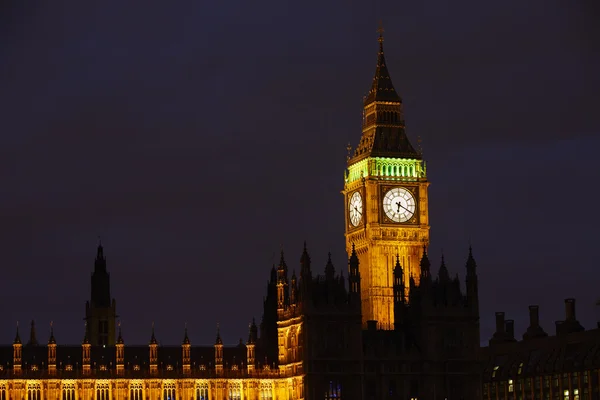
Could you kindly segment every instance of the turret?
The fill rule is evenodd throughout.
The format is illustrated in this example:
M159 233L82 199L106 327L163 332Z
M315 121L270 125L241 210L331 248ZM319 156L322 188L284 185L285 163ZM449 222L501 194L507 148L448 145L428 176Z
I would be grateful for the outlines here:
M88 339L92 345L114 345L116 333L116 300L111 300L110 287L110 275L107 270L105 257L102 244L99 243L94 264L94 270L91 279L91 294L90 299L86 304L86 320L88 324Z
M309 255L307 251L306 241L305 241L302 255L300 260L301 268L300 273L301 287L300 289L303 297L310 289L310 285L312 281L311 261Z
M426 286L431 284L431 277L430 262L428 258L427 250L425 246L423 246L423 253L422 257L420 261L420 268L421 272L420 279L420 286Z
M83 375L87 375L91 374L91 346L89 338L89 330L87 322L85 325L85 330L84 337L82 343L82 361Z
M351 255L348 262L349 268L349 291L350 301L358 306L358 309L360 309L361 297L361 282L359 270L359 260L356 251L354 243L353 242Z
M121 329L121 325L119 322L118 327L118 336L115 347L116 347L116 371L118 376L124 375L125 369L124 371L125 360L124 355L125 347Z
M249 326L249 332L248 339L246 343L247 355L247 371L250 376L255 370L255 349L256 345L255 341L256 339L254 335L255 330L256 326L253 318L253 322Z
M223 342L221 338L220 333L219 325L217 323L217 331L216 340L214 345L215 353L215 371L218 376L223 375Z
M22 372L22 344L19 333L19 326L17 321L16 335L13 344L13 373L16 375L20 375Z
M48 373L51 377L56 375L57 367L56 363L57 361L57 353L56 355L57 345L53 331L53 324L51 321L50 326L50 336L48 342Z
M474 314L479 315L478 287L477 266L472 253L472 248L473 247L469 246L469 253L468 258L466 264L466 296L467 304L471 309Z
M335 276L335 269L332 262L331 258L331 254L329 251L328 255L328 259L327 263L325 267L325 277L326 281L331 282L334 280Z
M393 284L394 306L394 321L395 329L399 329L402 325L404 321L405 317L405 306L406 304L405 293L404 272L399 260L399 255L397 255L396 262L393 273Z
M187 375L191 374L191 344L188 335L187 324L184 329L184 338L182 344L182 355L183 375Z
M153 322L152 329L151 338L149 344L149 354L150 374L155 376L158 372L158 342L155 336L155 330Z

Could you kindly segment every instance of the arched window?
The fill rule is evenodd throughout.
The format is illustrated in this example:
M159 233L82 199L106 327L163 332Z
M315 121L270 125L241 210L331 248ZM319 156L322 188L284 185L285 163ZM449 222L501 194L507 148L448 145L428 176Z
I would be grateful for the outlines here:
M6 386L2 385L0 385L0 400L6 400Z
M173 383L164 383L163 386L163 400L176 400L176 391L175 384Z
M209 391L208 384L202 384L196 387L196 400L209 400Z
M63 383L62 388L62 400L75 400L75 384L73 383Z
M338 400L342 398L342 388L340 383L335 381L330 381L327 389L325 395L325 399L328 400Z
M130 383L130 400L143 400L143 387L142 383L138 382L134 382L136 383Z
M271 383L261 383L260 386L260 400L273 400L272 387Z
M109 391L109 384L107 383L97 383L96 386L96 396L95 400L110 400Z
M233 383L229 383L229 388L228 393L229 395L228 400L241 400L241 387L240 383L235 383L231 382Z
M40 384L38 383L33 383L28 385L27 392L28 400L41 400L41 391Z

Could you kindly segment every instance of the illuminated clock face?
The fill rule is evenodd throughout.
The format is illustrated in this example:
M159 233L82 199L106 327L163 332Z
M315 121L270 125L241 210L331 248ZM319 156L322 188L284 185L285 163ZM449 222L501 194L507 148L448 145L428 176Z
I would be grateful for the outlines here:
M386 215L392 221L400 223L410 220L414 215L416 208L416 203L413 194L408 190L402 187L398 187L389 190L385 195L383 201L383 208Z
M350 198L349 203L349 217L351 225L355 227L358 226L362 219L363 209L363 205L362 198L359 192L354 192Z

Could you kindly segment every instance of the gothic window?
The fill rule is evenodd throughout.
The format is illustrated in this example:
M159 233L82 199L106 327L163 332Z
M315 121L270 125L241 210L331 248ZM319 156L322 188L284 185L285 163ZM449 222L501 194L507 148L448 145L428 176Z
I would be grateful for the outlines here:
M272 400L273 398L272 392L272 388L271 384L267 383L261 383L260 388L260 400Z
M62 400L75 400L75 384L71 383L66 383L62 385ZM6 399L2 399L0 400L4 400Z
M209 393L208 384L202 384L202 385L196 387L196 400L209 400Z
M140 383L131 383L130 386L130 400L143 400L143 385Z
M109 393L109 384L107 383L97 383L96 386L96 396L95 400L110 400Z
M175 384L173 383L165 383L163 386L163 400L176 400L176 391Z
M325 400L341 399L342 391L342 387L340 383L334 381L330 381L328 387L328 388L325 394Z
M29 384L28 386L27 395L27 399L30 400L41 400L41 390L40 385L39 383L35 383L33 384Z
M0 400L6 400L6 387L4 386L0 386Z
M228 400L241 400L241 387L240 383L229 383L228 398Z

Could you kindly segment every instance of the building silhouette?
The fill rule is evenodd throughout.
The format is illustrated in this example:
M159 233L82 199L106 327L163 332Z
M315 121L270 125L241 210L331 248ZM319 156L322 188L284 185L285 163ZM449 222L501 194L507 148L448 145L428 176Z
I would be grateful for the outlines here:
M433 273L427 250L429 231L426 166L421 154L411 144L406 133L401 99L394 88L385 60L382 34L380 34L376 71L370 91L365 97L362 136L353 154L349 154L343 191L348 266L335 267L329 258L314 266L305 243L298 260L290 261L282 251L278 265L272 268L265 298L262 321L250 323L246 342L225 347L217 327L213 346L196 346L191 343L186 330L182 332L182 343L174 346L159 345L152 329L148 344L140 346L127 344L117 323L116 304L110 293L110 279L103 247L99 244L92 278L91 295L85 313L86 325L80 346L61 346L50 328L48 343L39 343L33 322L29 340L24 346L18 326L12 346L0 346L0 400L111 400L382 399L477 399L481 397L481 375L478 361L479 341L479 315L477 266L470 248L466 252L466 291L462 291L458 276L452 278L442 256L437 272Z
M576 317L575 299L569 298L565 300L565 319L556 321L554 335L549 335L540 324L538 305L529 306L530 323L520 341L515 336L513 320L505 319L505 312L496 312L496 330L489 342L488 346L482 349L482 376L483 380L482 399L537 400L548 399L571 400L581 400L600 399L600 328L585 330Z

